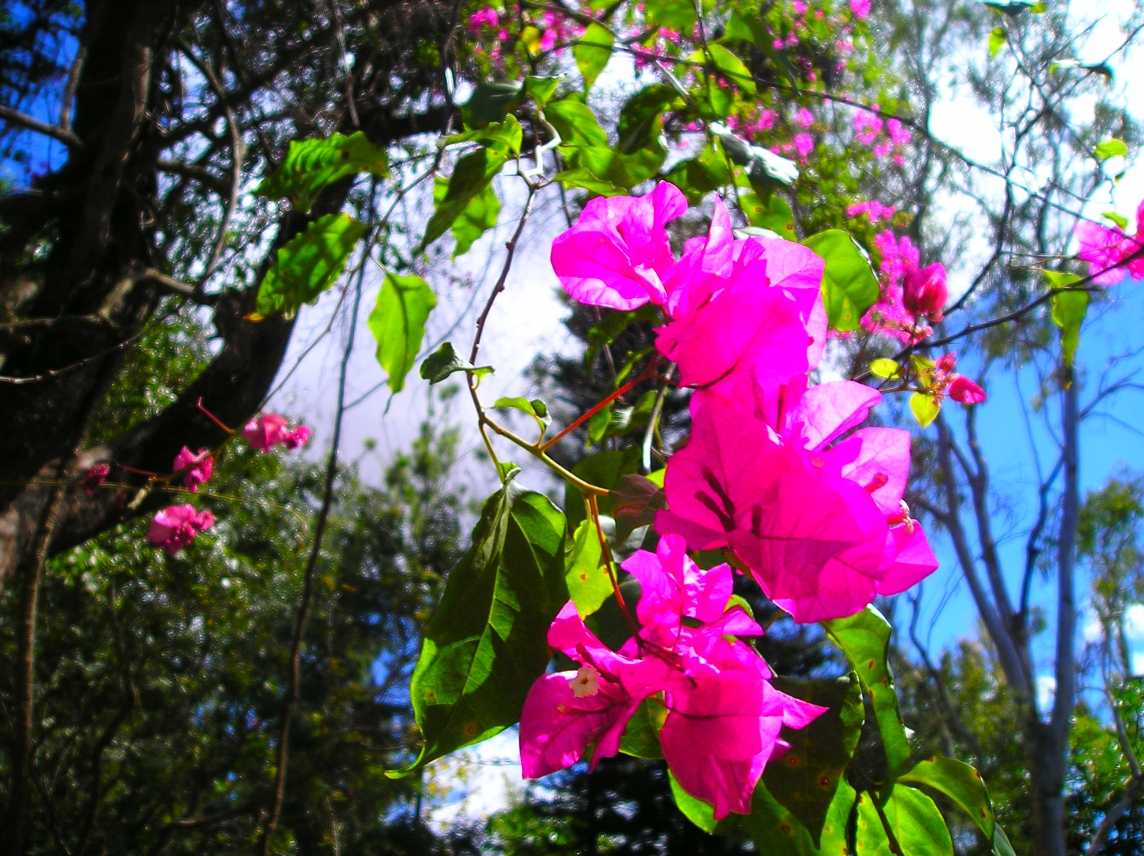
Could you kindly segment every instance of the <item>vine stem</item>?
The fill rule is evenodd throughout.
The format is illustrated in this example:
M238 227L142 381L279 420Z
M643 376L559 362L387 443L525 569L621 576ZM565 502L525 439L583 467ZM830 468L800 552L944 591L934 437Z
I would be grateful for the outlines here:
M613 590L613 594L637 642L637 646L642 650L642 642L639 636L638 626L632 617L620 590L614 566L614 558L601 524L597 495L585 495L585 502L594 525Z
M314 538L304 573L302 595L295 622L290 651L290 670L277 747L275 783L271 811L260 837L259 850L262 856L269 856L272 840L280 819L285 797L291 719L300 697L301 659L305 631L312 607L316 569L332 504L337 473L338 453L343 423L348 366L354 345L363 287L364 274L371 240L377 225L373 223L367 236L358 270L346 346L340 363L337 402L332 440L326 468L322 501L315 525ZM377 185L376 180L371 186L369 209L373 216Z

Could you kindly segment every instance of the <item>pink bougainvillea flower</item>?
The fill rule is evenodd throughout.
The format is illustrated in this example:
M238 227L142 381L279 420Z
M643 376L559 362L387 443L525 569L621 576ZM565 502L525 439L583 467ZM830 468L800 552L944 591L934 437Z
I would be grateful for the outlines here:
M660 539L656 552L637 551L621 565L640 582L641 592L637 608L637 615L646 639L669 648L678 637L684 617L707 623L718 621L723 615L732 593L733 580L730 566L723 564L706 571L699 568L686 554L686 543L680 535L667 535Z
M923 268L908 271L904 278L903 305L916 316L927 316L932 322L940 322L943 317L942 312L948 299L948 291L945 266L939 262Z
M275 414L261 414L247 423L243 430L243 435L248 441L253 449L267 451L275 445L281 444L290 449L295 449L306 444L311 436L311 430L305 426L289 429L286 421L282 416Z
M97 491L107 478L110 472L110 465L106 463L101 463L92 466L85 473L80 482L82 489L90 496L94 496Z
M1078 257L1089 262L1092 281L1100 285L1110 285L1121 281L1126 274L1135 279L1144 279L1144 217L1144 200L1137 208L1137 228L1135 236L1128 236L1123 230L1106 228L1088 221L1079 222L1074 231L1079 245Z
M579 302L630 311L648 302L663 304L668 299L663 283L675 264L665 227L666 223L680 216L687 208L686 198L674 185L661 181L652 192L642 197L599 197L588 202L576 225L556 238L551 250L551 263L561 283L570 296Z
M985 391L977 384L963 375L954 375L948 387L948 394L950 398L964 405L974 405L985 401L987 397Z
M868 17L871 11L871 0L850 0L849 6L855 17L859 19L864 19Z
M847 381L825 383L806 391L804 378L779 386L748 382L726 394L707 390L691 397L692 431L690 443L669 460L666 477L668 509L657 514L656 531L683 535L692 549L732 548L747 565L768 596L802 623L856 614L876 596L898 593L901 575L888 576L897 558L894 524L922 529L903 512L902 498L909 466L909 432L882 428L862 428L830 446L842 434L859 423L880 396L874 391ZM916 557L930 548L922 542L910 542L914 564L932 571L938 566L930 551L924 561Z
M213 526L215 519L209 511L196 512L194 506L188 504L165 508L156 513L150 526L147 537L154 545L164 547L171 556L190 544L199 533Z
M526 698L520 721L520 747L523 776L535 779L574 764L582 758L589 746L595 745L590 768L595 769L599 759L616 755L627 722L643 700L661 689L670 666L660 658L636 659L634 640L620 653L615 653L602 644L583 623L573 603L569 601L554 620L548 635L549 644L581 664L579 670L546 674L534 683Z
M192 492L196 492L199 485L208 482L212 476L215 462L208 449L200 449L198 453L192 453L185 445L174 459L173 469L177 473L185 470L183 477L185 486Z
M781 727L803 728L828 709L785 695L770 684L771 671L754 650L740 642L733 642L709 632L713 645L705 653L705 667L673 675L665 694L665 703L669 712L659 736L667 764L686 792L713 805L716 821L732 812L749 814L751 797L768 761L790 748L779 737Z
M741 373L754 371L765 377L788 379L817 366L825 344L827 320L820 292L824 261L806 247L779 239L733 239L730 217L721 200L717 199L708 238L691 240L668 282L670 324L657 329L657 349L678 364L681 384L706 388Z

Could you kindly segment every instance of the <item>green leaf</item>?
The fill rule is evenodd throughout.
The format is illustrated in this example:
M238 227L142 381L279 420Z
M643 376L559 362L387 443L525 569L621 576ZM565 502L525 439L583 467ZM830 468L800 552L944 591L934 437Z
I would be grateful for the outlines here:
M749 71L741 59L721 44L713 43L708 46L711 59L717 72L742 91L750 95L756 94L756 85Z
M691 32L697 22L694 0L645 0L645 20L655 22L660 27L683 32Z
M562 183L566 189L584 189L594 194L602 196L613 196L625 194L625 189L617 187L609 181L597 177L587 168L581 167L576 169L564 170L553 177L552 182L558 181Z
M899 707L888 657L891 627L879 611L872 606L867 606L865 610L851 617L827 621L822 624L831 640L843 651L857 675L863 690L872 705L891 774L896 773L909 758L910 750Z
M322 293L331 287L342 273L355 245L369 231L367 226L343 213L325 215L309 224L306 229L293 237L278 250L276 259L260 285L252 321L277 313L292 317L304 302L313 304Z
M895 856L953 856L952 842L944 820L932 799L919 791L902 785L895 785L889 797L881 808L900 848L900 852ZM892 851L882 822L869 793L860 793L858 800L858 818L856 840L856 853L860 856L891 856Z
M585 91L592 86L609 61L612 53L615 38L612 32L600 24L594 22L588 25L580 39L573 47L573 55L585 83Z
M613 593L611 580L594 523L586 518L578 524L571 544L565 553L565 580L570 599L574 602L581 617L586 618L596 612Z
M1031 11L1035 13L1040 13L1044 12L1044 8L1043 4L1037 0L1015 0L1005 3L994 0L985 0L984 5L1009 16L1016 16L1025 11Z
M542 431L548 427L551 421L547 407L543 401L539 399L530 400L523 397L502 397L495 402L493 407L497 409L515 409L525 413L535 419Z
M886 358L879 358L871 361L869 365L870 373L875 376L886 379L894 379L900 377L901 373L901 365L894 360Z
M422 249L427 247L453 225L456 220L464 214L473 200L485 194L494 176L501 171L508 159L507 155L494 149L482 148L459 159L445 190L436 203L436 208L426 227L426 232L421 244Z
M753 191L739 190L738 197L740 206L751 227L767 229L788 240L795 240L796 236L792 210L788 202L776 194L771 193L766 203Z
M940 407L931 395L920 392L915 392L910 396L909 405L912 413L921 427L926 428L935 420L940 411Z
M458 355L451 343L445 342L431 355L422 362L420 369L420 376L435 385L457 371L471 372L479 378L494 372L492 367L477 367Z
M1101 216L1109 220L1118 226L1122 230L1127 228L1128 224L1128 219L1113 210L1108 212L1104 212Z
M370 143L363 132L359 131L349 136L335 133L327 139L298 141L291 142L285 158L273 172L260 183L257 192L270 198L290 198L298 212L308 213L314 201L323 189L342 178L364 172L379 177L389 176L386 150Z
M633 186L633 181L626 168L623 156L610 147L604 146L594 146L575 145L560 147L572 169L583 169L592 175L597 176L612 185L626 190Z
M572 473L584 481L610 491L617 486L622 475L637 472L640 464L641 450L635 447L631 447L622 451L604 451L582 458L572 469ZM586 516L582 494L576 486L565 483L565 510L570 527L576 527ZM611 496L606 495L598 498L597 502L601 513L610 516L614 510Z
M608 492L612 503L612 515L616 521L615 543L623 543L637 527L654 524L656 512L667 507L664 492L661 487L642 475L634 474L623 474L619 479L616 486Z
M1102 161L1117 156L1126 157L1129 152L1127 145L1119 139L1111 138L1100 143L1096 146L1094 151L1097 157Z
M689 820L705 832L712 834L725 834L735 828L740 823L740 816L732 814L717 823L714 818L714 810L712 806L687 793L669 769L668 773L671 792L676 805Z
M841 230L826 230L801 242L825 260L825 266L822 284L822 291L830 328L839 331L853 331L859 328L860 319L879 298L880 286L867 255L851 236Z
M642 702L628 722L620 743L620 751L634 757L650 760L655 760L663 757L658 738L658 734L666 720L667 711L662 701L654 697L649 697Z
M470 99L461 109L465 127L471 129L481 128L491 123L500 122L507 114L515 111L520 105L523 95L524 84L520 81L489 82L480 83L476 86Z
M474 242L479 239L484 232L496 226L501 206L500 202L491 184L474 197L452 223L451 229L456 241L456 247L451 258L455 259L469 250ZM440 203L446 195L449 183L446 179L435 178L434 203Z
M440 604L425 629L424 644L409 688L415 715L425 743L416 761L392 775L405 775L454 750L487 739L517 721L527 692L536 678L544 673L549 659L546 637L550 623L567 598L564 576L565 519L558 509L542 494L522 489L511 479L486 502L472 536L472 546L449 575Z
M555 93L562 76L553 77L527 76L525 82L524 93L531 97L542 109Z
M548 104L545 110L545 117L556 129L565 144L582 146L609 147L607 136L592 110L582 101L570 98L565 98Z
M753 45L763 53L786 79L787 83L792 87L796 96L800 94L798 88L799 74L784 52L774 47L775 37L761 17L745 16L738 8L731 13L721 41L744 41Z
M991 57L996 57L1008 39L1005 31L1002 27L998 26L992 29L988 41L989 52Z
M992 804L984 782L979 772L968 764L942 756L935 756L920 762L906 773L899 777L899 781L909 784L922 785L942 793L965 811L982 832L986 841L993 842L996 825Z
M438 301L431 288L425 280L415 275L399 276L387 271L376 304L368 319L368 325L378 344L377 359L388 375L388 385L395 394L403 389L407 374L413 367L423 340L426 320Z
M519 154L523 136L522 128L515 116L509 114L502 122L490 124L486 126L450 136L446 138L445 145L453 145L468 142L477 142L484 146L507 156Z
M657 143L663 127L662 117L665 111L677 104L682 106L682 102L674 88L667 84L657 83L643 88L627 100L621 110L617 128L619 138L617 148L621 153L630 154Z
M1061 332L1062 357L1066 366L1072 366L1075 359L1075 353L1079 344L1079 332L1087 314L1087 309L1090 302L1090 295L1084 291L1060 291L1052 296L1051 319ZM1046 277L1053 288L1064 288L1080 280L1079 276L1069 273L1045 271Z
M856 796L852 787L844 780L839 783L821 830L820 844L817 848L809 833L796 818L771 795L764 784L760 783L753 795L750 815L742 818L742 826L755 843L758 852L770 856L814 856L818 854L844 854L848 852L847 827Z
M858 677L853 674L836 680L799 680L775 677L774 688L804 701L830 708L806 727L798 730L784 729L782 736L792 747L778 760L767 764L763 778L767 792L801 823L817 846L837 789L857 745L864 717L864 707Z

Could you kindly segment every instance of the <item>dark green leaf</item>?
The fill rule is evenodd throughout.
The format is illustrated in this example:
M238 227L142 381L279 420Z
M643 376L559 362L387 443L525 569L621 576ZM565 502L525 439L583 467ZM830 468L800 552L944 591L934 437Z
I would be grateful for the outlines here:
M528 76L525 81L524 92L532 98L542 109L555 93L562 77L548 77Z
M822 290L830 328L840 331L858 330L860 320L865 313L879 299L880 287L867 255L847 233L839 230L827 230L801 242L825 260Z
M593 522L589 520L582 520L576 528L574 536L565 556L565 579L570 598L575 603L580 616L585 618L596 612L613 592L611 580L604 559L598 533Z
M622 544L636 528L653 524L657 511L666 508L665 494L661 487L642 475L626 474L620 477L616 486L609 493L609 497L612 501L612 514L616 524L615 541Z
M1067 366L1072 366L1079 343L1079 332L1087 314L1090 297L1086 291L1060 291L1052 296L1051 319L1060 330L1063 362ZM1074 274L1049 271L1044 272L1052 288L1064 288L1078 281L1080 277Z
M864 717L864 708L859 681L854 673L836 680L799 680L776 677L773 682L775 688L804 701L830 708L806 728L797 730L784 729L782 736L792 746L785 755L766 766L763 779L768 793L795 816L818 846L827 816L844 771L850 762L859 738Z
M258 186L258 193L271 198L289 197L293 201L295 209L307 214L313 202L325 187L348 176L365 172L381 178L389 175L386 150L370 143L363 132L358 131L349 136L334 134L327 139L298 141L291 142L286 156L276 169Z
M697 21L694 0L648 0L645 2L646 20L655 22L661 27L682 32L691 32Z
M745 15L736 8L731 14L724 32L722 41L745 41L759 49L785 78L787 83L794 88L794 94L799 95L798 87L799 74L784 52L774 47L775 37L768 29L764 20L760 17Z
M386 272L376 305L368 319L368 325L378 344L377 359L388 375L388 385L393 392L398 392L403 388L406 376L413 367L424 336L425 322L438 300L426 280L414 275L400 276Z
M343 271L356 243L368 232L368 226L342 213L325 215L307 226L305 230L292 238L278 250L277 257L261 283L256 301L254 318L261 318L280 312L291 318L304 303L314 303L320 295L334 284Z
M426 232L421 244L422 248L427 247L453 225L456 220L463 215L472 201L485 194L493 177L499 173L509 158L506 154L492 149L482 148L459 159L445 191L437 203L436 208L426 227Z
M821 830L820 847L816 847L809 833L793 815L772 797L762 782L753 793L751 814L742 819L742 826L755 843L758 852L767 856L815 856L820 853L833 856L847 853L846 829L855 800L855 793L851 786L843 780L838 786Z
M841 648L857 675L864 691L872 704L891 775L896 773L909 758L910 750L904 726L901 717L892 674L888 660L888 651L891 629L885 618L871 605L863 611L851 617L823 622L823 626L833 642Z
M980 773L968 764L942 756L935 756L920 762L906 773L899 777L899 781L909 784L922 785L942 793L965 811L983 833L986 841L993 841L996 825L991 801Z
M480 128L494 122L500 122L507 114L516 110L520 105L523 94L523 84L519 81L506 82L481 83L476 86L470 100L461 108L463 121L466 128L473 129Z
M617 187L630 190L634 183L626 168L624 157L608 146L583 146L577 145L560 147L572 169L583 169Z
M944 820L932 799L915 789L896 784L881 810L901 849L897 856L953 856L952 842ZM858 817L856 841L857 856L891 856L892 852L885 828L869 793L860 793L858 801Z
M472 537L472 546L449 576L441 602L426 628L422 650L409 688L416 718L425 742L417 759L398 773L407 774L454 750L484 740L516 722L530 686L545 671L549 658L546 638L549 624L566 600L563 553L566 520L544 495L519 488L512 479L486 501Z
M633 447L620 451L606 451L585 457L572 468L573 474L587 482L610 491L618 484L622 475L638 472L641 454L638 448ZM576 527L586 516L581 492L573 485L565 484L565 509L570 527ZM598 498L597 503L602 514L611 515L613 508L611 497L605 495Z
M658 734L666 718L667 711L662 701L654 697L649 697L640 704L626 726L620 745L620 751L631 756L651 760L659 759L663 757L658 738Z
M471 372L479 378L495 371L490 367L477 367L458 355L451 343L446 342L422 362L420 369L420 376L433 384L437 383L454 373L460 371Z
M665 111L681 101L674 88L666 84L658 83L647 86L628 99L621 110L618 125L619 138L617 148L621 153L630 154L657 143L663 127L662 118Z
M588 25L580 39L573 48L573 55L585 83L585 90L591 87L610 59L615 38L612 32L600 24L594 22Z

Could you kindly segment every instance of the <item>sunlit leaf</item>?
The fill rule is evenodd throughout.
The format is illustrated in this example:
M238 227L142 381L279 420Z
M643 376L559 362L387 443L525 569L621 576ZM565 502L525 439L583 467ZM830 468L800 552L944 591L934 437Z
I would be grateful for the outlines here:
M880 285L867 255L851 236L842 231L831 229L807 238L802 243L824 259L825 266L822 284L822 292L830 328L839 331L853 331L859 328L861 318L880 296Z
M795 240L796 236L793 214L789 203L777 194L770 194L769 200L765 202L754 191L740 190L738 194L739 205L751 226L769 230L788 240Z
M432 384L440 382L452 374L459 371L470 372L479 378L494 372L492 367L478 367L460 357L450 342L445 342L431 355L422 362L420 369L420 376Z
M491 123L485 126L449 136L445 141L446 146L468 142L475 142L506 155L511 155L519 154L522 141L522 128L515 116L507 115L502 122Z
M851 617L827 621L822 623L830 639L842 650L856 673L867 698L871 701L890 771L895 772L909 759L910 750L904 725L902 721L891 669L888 661L891 627L879 611L872 606L867 606L865 610Z
M499 173L508 159L507 155L497 150L482 147L458 160L452 176L448 180L447 187L437 203L436 208L426 227L425 235L421 243L422 248L427 247L453 225L464 213L473 200L485 193L495 175Z
M522 397L502 397L495 402L493 407L499 409L515 409L525 413L535 420L543 431L551 422L547 407L541 399L529 399Z
M755 843L758 852L767 856L815 856L819 854L844 854L849 852L847 842L847 826L855 801L855 790L843 779L838 786L821 829L820 847L816 847L809 833L796 818L769 793L764 783L760 782L752 797L751 814L741 819L741 825Z
M597 177L588 168L580 167L580 168L562 171L553 177L552 182L558 181L564 185L565 189L583 189L597 195L606 196L613 196L625 194L625 189L617 187L609 181Z
M425 742L415 762L391 775L405 775L454 750L484 740L516 722L531 684L545 671L549 658L546 638L549 624L567 599L564 574L565 519L544 495L520 488L512 478L485 503L472 537L472 546L449 575L441 602L426 627L421 652L409 689L415 716Z
M288 197L293 201L295 209L303 213L308 213L313 202L324 188L341 179L354 174L366 173L379 177L389 176L387 155L385 149L371 144L363 132L359 131L349 136L335 133L328 139L296 141L290 143L286 156L274 171L257 187L260 194L272 198Z
M756 93L756 85L749 71L741 59L721 44L710 44L708 48L711 58L718 73L727 79L734 85L745 93L752 95Z
M1094 150L1095 155L1101 160L1106 160L1115 156L1126 157L1130 151L1127 146L1122 140L1111 138L1098 144Z
M276 259L264 278L259 288L253 319L262 318L277 313L292 317L302 304L315 302L320 295L334 284L343 271L356 243L369 231L367 226L343 213L325 215L309 224L305 230L296 235L278 250Z
M993 28L988 39L988 44L989 52L991 57L996 57L1006 42L1007 36L1005 30L999 26Z
M615 38L612 32L600 24L594 22L588 25L580 39L573 48L573 55L585 83L585 90L590 88L611 58Z
M453 260L467 252L475 242L487 231L495 227L498 220L501 203L490 183L482 192L473 197L452 223L451 231L456 241L456 247L452 255ZM435 180L434 201L439 204L447 193L449 181L439 178Z
M393 392L399 392L404 386L406 376L413 367L424 337L425 324L431 311L436 305L437 299L429 284L422 278L414 275L400 276L387 271L376 304L368 319L368 325L378 344L377 359L388 375L388 385Z
M901 373L901 367L896 361L886 358L879 358L871 361L869 365L870 373L875 376L886 379L894 379L899 377Z
M903 783L924 785L943 794L966 812L982 832L986 841L993 841L996 824L992 804L980 773L968 764L942 756L934 756L920 762L898 779Z
M912 413L921 427L926 428L936 419L940 411L940 407L931 395L920 392L915 392L910 396L909 405Z
M613 593L611 579L603 555L598 533L593 521L584 519L576 527L573 539L565 554L565 580L570 599L574 602L581 617L587 617L596 612Z
M662 701L654 697L649 697L642 702L628 722L620 744L620 751L631 756L651 760L659 759L663 757L658 738L658 734L666 720L667 711Z
M1079 332L1087 314L1090 297L1086 291L1061 291L1053 294L1051 306L1051 319L1060 330L1062 356L1065 366L1072 366L1079 343ZM1080 280L1079 276L1070 273L1045 271L1045 275L1053 288L1064 288Z
M859 793L856 841L858 856L892 856L953 856L952 841L944 820L932 799L919 791L899 784L895 786L882 807L882 813L885 817L884 825L869 793ZM891 829L900 848L896 853L892 849L885 831L886 824Z

